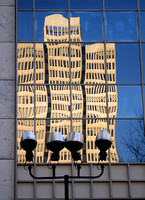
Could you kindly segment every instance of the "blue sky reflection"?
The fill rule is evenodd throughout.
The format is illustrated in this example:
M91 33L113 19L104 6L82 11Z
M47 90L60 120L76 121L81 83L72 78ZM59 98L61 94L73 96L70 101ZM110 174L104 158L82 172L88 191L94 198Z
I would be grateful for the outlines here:
M106 19L106 41L138 41L138 31L137 16L137 12L107 12L105 13Z
M141 86L117 86L118 103L117 116L118 117L137 117L137 115L141 115L142 111L142 101Z

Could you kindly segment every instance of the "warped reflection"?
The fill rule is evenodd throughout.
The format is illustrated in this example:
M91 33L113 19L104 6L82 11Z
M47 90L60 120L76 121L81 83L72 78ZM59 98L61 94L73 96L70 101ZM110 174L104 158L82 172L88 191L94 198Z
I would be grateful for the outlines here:
M33 43L19 43L17 47L17 75L18 85L17 90L18 108L17 117L23 119L18 119L17 134L17 153L18 163L24 163L25 161L24 151L20 148L20 140L24 131L28 130L36 132L36 137L38 144L36 150L36 162L38 163L49 162L51 153L46 150L45 145L45 137L48 132L61 132L65 138L70 131L80 132L83 133L86 139L86 146L85 151L81 151L81 155L84 162L92 163L99 161L99 153L94 144L95 138L98 132L103 129L107 129L107 120L98 118L107 118L106 85L106 78L108 83L116 83L116 63L115 44L113 43L106 44L106 56L107 76L105 70L104 43L98 43L91 45L82 46L81 43L74 43L82 41L81 36L80 18L78 17L70 18L70 38L69 35L69 25L68 20L59 14L55 14L45 17L44 28L44 44L40 43L35 43L35 49ZM117 111L117 87L113 85L108 87L108 109L109 117L116 117ZM111 162L118 162L118 157L115 142L115 123L113 119L110 128L110 133L113 144L110 150ZM60 153L60 163L71 162L71 156L69 151L65 148ZM34 120L28 118L36 118L36 129L34 131ZM90 118L83 123L82 117L84 116ZM52 120L45 120L46 117L52 118ZM69 37L72 43L69 47ZM86 86L78 85L83 82ZM53 84L46 87L45 83L49 84ZM79 118L77 119L69 120L72 118ZM35 59L34 56L34 48L35 50ZM107 163L109 159L107 155ZM34 67L34 60L35 62L35 70ZM86 74L82 75L83 71ZM65 120L62 118L69 118ZM42 118L40 121L38 118Z

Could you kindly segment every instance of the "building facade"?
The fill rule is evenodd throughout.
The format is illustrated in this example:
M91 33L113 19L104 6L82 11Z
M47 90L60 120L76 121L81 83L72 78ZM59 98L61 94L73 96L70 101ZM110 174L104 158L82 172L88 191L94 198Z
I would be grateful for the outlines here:
M71 18L80 16L81 37L82 65L89 63L95 63L84 59L86 55L85 51L93 52L92 48L99 48L98 43L104 43L104 60L105 69L108 75L108 80L113 80L109 84L105 82L105 86L107 86L108 102L107 110L111 110L105 114L103 102L99 103L103 108L93 112L94 114L107 115L105 118L99 117L98 128L102 128L101 121L106 120L104 124L104 128L112 132L112 139L115 138L114 149L110 150L110 156L118 161L116 163L110 162L105 164L105 173L100 179L92 180L71 180L69 184L70 192L69 191L70 199L145 199L145 167L143 159L138 160L130 153L128 157L128 151L121 141L129 138L133 147L135 141L140 138L140 133L144 132L144 89L145 85L144 80L144 56L145 51L144 44L145 40L144 33L144 19L145 5L143 0L125 1L112 1L108 0L98 1L98 4L92 3L87 4L83 1L81 5L72 0L68 6L67 3L52 2L49 6L43 4L44 2L35 1L37 7L33 6L32 1L22 3L12 0L0 1L0 20L1 24L0 29L0 55L1 61L0 86L0 92L1 96L0 101L0 132L1 136L0 147L0 199L64 199L64 185L63 180L37 181L33 180L24 169L24 163L18 164L17 159L19 145L17 135L17 128L21 132L26 129L27 124L31 124L31 129L33 126L29 121L34 121L34 132L37 136L36 129L43 130L43 126L38 128L37 121L41 120L46 122L46 129L48 126L50 131L50 122L52 118L44 111L41 117L34 112L35 117L29 119L24 118L23 108L30 110L32 105L22 104L20 107L18 97L25 96L25 101L31 102L32 93L26 86L31 85L35 88L34 96L34 107L42 108L42 101L37 99L37 93L42 99L50 82L37 82L27 83L17 82L17 77L19 70L17 69L19 60L16 55L17 51L16 46L20 43L28 44L33 43L34 49L40 43L44 43L44 39L40 41L39 36L39 31L35 33L35 42L30 39L26 40L25 35L31 36L32 32L30 32L33 26L32 19L36 19L35 27L36 31L39 24L37 20L41 19L38 12L43 13L41 9L49 10L43 19L43 23L46 16L55 14L49 11L57 10L55 13L63 15L67 20L70 17L65 14L68 12ZM52 172L45 163L39 164L36 158L38 154L36 149L36 154L34 166L34 170L37 175L51 176ZM74 165L69 163L61 164L57 166L57 175L62 175L66 174L73 175L76 173ZM91 175L98 174L97 165L94 163L82 163L81 175ZM86 130L87 123L86 112L86 105L83 101L82 130ZM114 60L107 60L107 46L108 42L114 52ZM82 78L78 85L82 90L84 102L84 92L88 86ZM99 26L101 22L105 23L105 36L103 40L100 35L103 26ZM90 109L95 109L92 99L93 90L90 94ZM103 90L99 95L95 91L95 96L102 100L104 88L99 87ZM23 71L22 75L27 77L19 80L30 80L28 76L29 72ZM46 63L45 74L45 81L49 77L47 64ZM36 77L36 73L43 74L43 70L35 69L34 77ZM48 100L48 114L49 111L51 95L46 97ZM84 67L82 70L82 77L87 77L86 72ZM20 28L24 37L20 39L17 33L21 33ZM45 86L40 92L36 86ZM90 70L88 73L95 77L95 69L94 73ZM45 57L48 54L43 45ZM20 118L16 115L19 107ZM19 127L19 121L21 125L24 120L28 121ZM107 64L111 63L111 69L107 68ZM115 67L113 71L113 63L116 59ZM34 56L36 60L33 60L36 66L37 57ZM118 157L115 158L117 147ZM142 143L139 143L140 149L142 148ZM17 21L18 23L17 29L15 29ZM71 62L71 56L69 56L69 62ZM89 131L92 126L88 126ZM91 21L94 25L90 26ZM115 9L121 9L119 12ZM103 14L105 19L103 22ZM72 41L71 45L75 44ZM100 61L101 65L104 62ZM40 81L42 76L40 74ZM80 103L82 97L80 96ZM98 47L95 47L97 43Z

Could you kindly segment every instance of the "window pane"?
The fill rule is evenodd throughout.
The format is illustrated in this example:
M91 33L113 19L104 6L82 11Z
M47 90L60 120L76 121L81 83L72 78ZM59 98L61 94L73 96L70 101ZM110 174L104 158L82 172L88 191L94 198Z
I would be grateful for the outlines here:
M117 117L136 117L136 115L142 113L142 101L141 86L117 86L117 94L118 98L117 103ZM113 87L112 86L108 86L108 87L108 92L110 88L109 87Z
M58 118L57 122L59 119L60 118L70 118L71 109L70 104L70 90L68 85L60 85L56 84L58 85L48 86L46 91L46 86L36 86L38 87L36 91L36 114L37 118L47 118L45 117L52 118ZM58 76L56 79L55 75L54 77L52 77L54 81L60 79ZM56 75L56 70L55 73ZM51 72L50 73L51 75Z
M145 25L145 12L140 12L140 25L141 29L140 27L141 35L141 40L144 41L145 41L145 27L144 29Z
M18 30L17 35L18 33L18 42L28 42L33 41L33 12L18 12L18 24L17 26Z
M145 1L143 0L139 0L140 4L140 9L145 9Z
M138 41L138 33L137 16L137 12L106 12L105 17L106 15L106 40L109 41Z
M34 86L28 85L24 85L22 86L17 86L17 103L18 101L17 106L17 117L20 118L33 118L34 116Z
M45 62L46 64L45 55L44 57L45 53L45 45L42 43L35 43L35 83L38 84L44 84L45 82Z
M114 0L105 0L105 9L137 9L137 1L135 0L126 0L128 1L124 0L116 0L118 1Z
M82 41L84 42L87 41L103 41L103 17L102 12L71 12L70 15L71 19L72 17L72 22L73 24L73 20L77 20L77 19L80 20L80 25ZM76 17L76 19L75 18L73 19L73 17Z
M118 152L116 146L116 123L115 125L116 121L117 120L111 119L109 121L109 131L112 142L112 144L110 150L110 158L111 162L119 162L119 157Z
M18 0L18 9L33 9L33 0Z
M67 0L60 0L62 1L58 0L53 0L55 1L49 0L35 0L36 2L36 9L67 9L68 7L67 2L69 1Z
M145 44L143 42L142 44L142 57L143 71L143 80L145 84Z
M88 1L80 0L79 1L75 0L70 0L70 8L73 9L102 9L102 0L92 0Z
M89 163L94 163L99 162L99 149L95 146L95 142L97 134L102 130L104 129L107 130L107 120L103 119L101 120L96 120L92 118L93 119L89 118L91 119L86 120L85 124L86 128L85 127L86 131L86 162ZM107 153L107 161L106 159L107 163L109 159L108 154L108 150Z
M17 163L25 163L26 161L26 151L22 149L20 144L21 140L21 138L24 132L28 130L33 132L34 134L34 120L17 120Z
M32 43L18 43L17 46L17 83L20 84L33 84L34 82L34 44Z
M46 122L43 127L45 126L46 128L46 133L44 128L44 138L43 137L41 129L39 134L39 132L38 131L38 136L42 141L45 138L49 132L59 132L63 135L64 139L65 139L69 132L71 132L71 124L70 120L66 120L61 119L57 120L46 120ZM65 148L63 148L59 153L59 163L71 163L72 161L70 152ZM51 158L52 152L52 150L51 152L49 148L49 150L45 148L44 150L43 148L44 152L44 160L42 162L48 163L49 163ZM40 120L36 120L36 122L38 121L39 124L39 121ZM38 161L41 162L41 161L38 160L37 161L38 164ZM45 121L45 120L41 120L41 121ZM40 135L40 138L39 136Z
M116 81L118 83L141 83L140 74L140 67L139 50L139 45L137 44L117 44L116 42L115 46L116 54L116 58L115 60L114 58L114 63L116 59ZM111 67L113 67L112 65ZM112 61L113 63L113 60ZM108 67L109 69L109 66Z
M145 146L144 135L143 120L138 119L136 120L116 120L115 132L116 132L115 134L117 149L119 160L119 162L145 162ZM139 117L141 116L136 116Z
M65 42L68 41L68 34L69 36L68 27L68 16L67 12L36 12L35 25L35 35L36 41L48 41L52 42L61 41Z

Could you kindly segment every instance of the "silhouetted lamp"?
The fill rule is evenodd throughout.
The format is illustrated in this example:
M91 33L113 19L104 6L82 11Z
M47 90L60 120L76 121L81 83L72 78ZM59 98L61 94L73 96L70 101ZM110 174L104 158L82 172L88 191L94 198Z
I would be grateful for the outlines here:
M47 134L46 139L46 143L47 149L52 151L53 153L51 155L51 159L49 160L54 161L58 161L59 159L59 151L61 151L64 147L64 143L65 141L61 133L59 132L51 132Z
M110 148L112 143L109 132L106 131L108 130L101 130L97 135L95 143L99 150L100 150L99 157L100 155L100 160L105 161L106 159L107 154L106 151Z
M74 161L76 161L81 160L81 157L79 152L77 152L83 148L83 144L84 140L83 135L79 132L70 132L67 136L65 140L65 146L70 152L71 150L72 157Z
M33 153L32 151L36 148L37 142L34 134L32 133L34 132L29 131L25 131L22 136L20 146L21 144L21 146L26 152L26 162L29 161L29 162L33 161Z
M81 157L79 152L77 152L83 148L83 143L84 139L82 134L78 132L70 132L67 136L65 140L60 132L52 132L47 134L46 139L46 144L47 148L53 152L51 156L50 160L54 161L58 161L59 159L59 151L60 151L65 147L71 152L73 160L76 161L81 160ZM91 179L96 179L102 176L104 172L104 165L102 162L101 167L101 172L99 175L95 176L80 176L80 170L81 168L79 163L77 164L77 168L78 172L77 176L68 176L70 175L56 176L55 173L55 168L56 168L54 164L52 166L53 172L53 176L51 177L42 177L38 176L38 177L32 174L32 164L29 163L28 167L29 173L33 179L64 179L64 184L65 200L69 200L69 186L68 188L69 183L69 179L77 179L81 178L86 179L90 178ZM111 141L110 134L105 130L103 130L98 133L95 143L98 148L99 148L100 152L99 154L100 156L100 160L106 160L107 153L106 152L111 146L112 142ZM32 152L35 148L37 144L34 134L30 131L25 131L21 139L21 146L26 152L26 161L32 161L33 159L33 154Z

